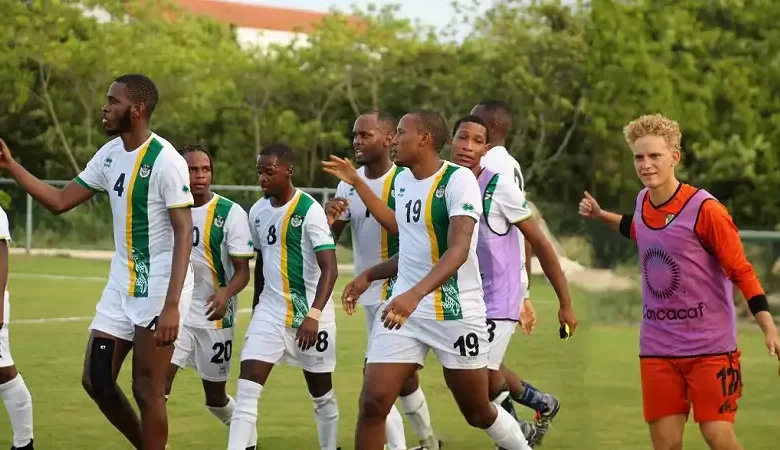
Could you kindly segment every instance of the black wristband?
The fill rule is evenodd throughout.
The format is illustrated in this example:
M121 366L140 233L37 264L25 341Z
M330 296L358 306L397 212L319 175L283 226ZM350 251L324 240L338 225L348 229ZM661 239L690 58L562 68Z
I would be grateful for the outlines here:
M760 312L765 311L769 312L769 306L768 301L766 295L762 294L753 297L748 301L748 305L751 312L754 316Z

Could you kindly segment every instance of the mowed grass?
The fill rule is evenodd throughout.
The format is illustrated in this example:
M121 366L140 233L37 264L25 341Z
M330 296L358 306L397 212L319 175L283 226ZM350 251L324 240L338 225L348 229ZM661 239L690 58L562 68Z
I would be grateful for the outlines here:
M12 256L10 286L12 307L11 342L13 356L33 395L36 447L44 449L99 448L105 450L131 448L107 422L81 388L81 370L90 319L103 288L109 262L63 258ZM535 334L530 339L517 332L505 361L539 388L559 396L564 406L542 448L547 449L650 449L646 426L642 421L637 352L638 327L590 326L586 313L587 295L574 289L581 325L573 339L563 342L557 338L556 300L550 288L541 280L536 280L533 294L539 320ZM300 370L281 365L276 367L264 389L259 408L259 445L262 450L318 449L312 405ZM776 449L780 434L777 427L780 390L776 363L766 355L760 332L749 327L740 332L745 388L736 429L746 450ZM204 409L200 381L191 369L178 375L169 405L171 449L226 449L228 431ZM362 375L365 336L363 316L348 317L337 307L338 333L338 362L334 382L340 408L340 444L344 450L352 449ZM441 367L431 355L420 378L429 403L434 429L446 442L446 449L493 449L484 432L470 428L460 414L443 381ZM235 392L241 345L250 315L240 314L233 354L233 375L227 390ZM692 422L686 432L685 449L706 449ZM0 414L0 448L11 447L10 429L4 409ZM130 363L128 359L119 381L126 393L130 393ZM241 308L250 307L251 288L241 296ZM30 322L36 319L68 318L83 318L70 321ZM408 442L414 443L413 430L406 423ZM350 278L344 274L339 280L336 291ZM523 417L530 418L530 411L518 407Z

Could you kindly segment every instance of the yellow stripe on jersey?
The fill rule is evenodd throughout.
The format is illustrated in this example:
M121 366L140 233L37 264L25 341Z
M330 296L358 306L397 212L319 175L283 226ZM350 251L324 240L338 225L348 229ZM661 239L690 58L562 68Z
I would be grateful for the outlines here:
M289 206L282 221L281 228L277 233L281 231L280 244L281 250L280 273L283 290L287 305L287 311L285 323L288 328L293 327L293 321L294 311L288 271L288 257L287 234L290 220L302 196L301 192L298 191Z
M389 239L389 235L387 231L384 227L380 226L380 261L386 261L389 257L389 247L388 243ZM382 192L382 199L384 204L387 205L392 185L394 180L394 176L396 169L394 166L393 169L386 177ZM381 300L383 301L387 299L388 295L388 286L389 280L385 279L382 285Z
M434 227L432 213L432 206L437 188L443 177L446 172L445 168L447 163L445 163L443 168L439 172L433 181L426 201L425 214L425 221L430 244L431 260L431 267L437 263L439 259L439 253L438 242ZM434 298L434 308L436 316L436 320L444 320L444 311L442 302L443 298L442 288L438 288L433 292Z
M129 282L128 291L132 296L135 291L136 279L135 261L132 253L133 245L133 190L139 171L141 163L148 149L149 145L154 139L150 139L139 151L133 170L132 176L129 182L126 194L127 203L126 204L126 255L128 263L129 273Z
M215 194L212 200L208 207L203 232L203 240L202 240L204 255L212 276L212 280L215 291L219 288L219 281L214 263L214 257L210 243L211 241L211 230L214 218L215 209L218 203L218 196ZM213 322L218 330L222 328L222 320L217 320Z

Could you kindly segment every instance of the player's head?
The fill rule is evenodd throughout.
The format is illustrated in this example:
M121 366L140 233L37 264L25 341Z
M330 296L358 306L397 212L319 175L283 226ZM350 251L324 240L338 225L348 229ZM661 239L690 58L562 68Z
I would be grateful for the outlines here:
M265 195L272 197L280 195L290 186L293 173L294 161L294 157L292 149L287 145L279 143L275 143L267 146L262 149L257 159L257 172L260 185Z
M652 189L662 185L674 179L674 169L681 159L681 132L678 122L659 114L645 115L633 120L623 128L626 141L633 153L635 169L640 179L646 187Z
M488 124L489 132L493 141L500 142L504 142L512 127L512 112L507 103L499 100L484 100L475 106L469 114L475 115L481 118Z
M398 125L396 134L393 140L393 145L395 149L395 163L401 166L410 166L416 162L420 156L425 156L428 152L438 154L450 138L445 119L437 112L426 109L408 113L401 118Z
M457 164L471 169L480 165L481 159L487 151L490 138L488 125L480 116L468 115L458 120L454 126L451 144L451 149L452 161Z
M179 153L183 156L188 165L190 180L190 187L193 196L205 195L209 193L212 180L213 164L212 157L205 147L199 144L186 144Z
M158 102L158 92L155 85L148 77L138 74L127 74L116 78L109 88L106 102L103 107L104 118L103 125L107 134L116 135L130 131L135 123L147 124Z
M368 164L389 158L389 150L395 133L396 123L395 119L389 114L381 111L377 111L360 115L356 120L353 127L353 147L355 151L356 159L357 163L363 165Z

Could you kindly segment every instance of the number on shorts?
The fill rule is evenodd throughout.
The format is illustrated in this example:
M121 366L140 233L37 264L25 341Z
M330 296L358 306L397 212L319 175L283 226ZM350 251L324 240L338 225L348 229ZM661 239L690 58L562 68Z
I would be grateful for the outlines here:
M467 335L461 336L456 340L454 344L454 348L459 350L461 356L477 356L479 353L479 344L477 335L474 333L468 333Z
M315 349L319 352L325 352L328 348L329 345L328 340L329 335L327 331L320 331L317 335L317 341L316 339Z
M225 362L229 362L231 358L232 354L232 340L228 340L223 343L218 342L213 345L212 349L217 353L212 357L211 362L215 364L221 364Z
M720 379L722 393L723 397L731 396L736 393L742 383L741 378L741 373L739 369L731 367L722 367L716 374L716 378ZM729 379L727 384L727 378Z
M488 338L489 344L493 342L495 336L496 322L490 319L487 319L486 323L487 323Z
M198 227L194 225L193 230L193 247L197 247L199 243L200 239L200 231Z
M276 229L275 225L271 225L268 230L267 240L268 244L268 245L272 245L277 242Z

